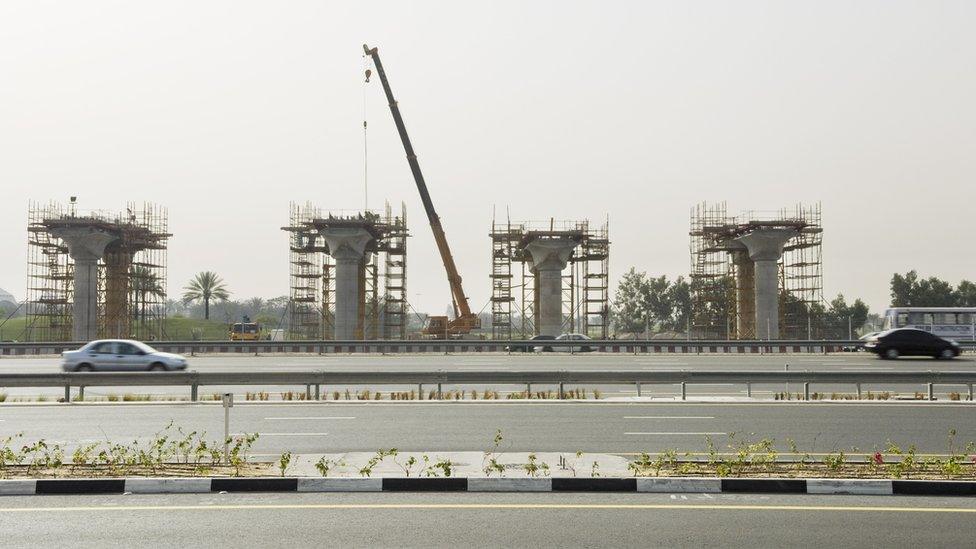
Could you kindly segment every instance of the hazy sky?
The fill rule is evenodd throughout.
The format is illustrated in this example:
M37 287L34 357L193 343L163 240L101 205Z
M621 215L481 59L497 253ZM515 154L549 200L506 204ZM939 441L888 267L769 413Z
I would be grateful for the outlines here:
M310 200L328 210L363 207L363 42L378 46L475 310L483 308L490 295L489 231L493 207L517 220L611 218L613 279L632 266L655 274L680 275L689 272L689 209L699 201L727 201L730 210L772 210L801 201L823 203L825 295L863 296L874 310L887 305L890 274L912 268L947 279L976 278L973 247L976 158L976 2L741 2L325 2L277 1L59 2L4 0L0 9L0 284L22 299L26 282L26 209L29 201L79 197L81 208L120 209L126 200L158 202L170 211L169 291L174 297L195 271L216 270L237 298L288 293L287 203ZM446 279L378 80L366 88L369 126L369 206L406 201L414 236L409 243L409 298L417 309L440 313L450 301Z

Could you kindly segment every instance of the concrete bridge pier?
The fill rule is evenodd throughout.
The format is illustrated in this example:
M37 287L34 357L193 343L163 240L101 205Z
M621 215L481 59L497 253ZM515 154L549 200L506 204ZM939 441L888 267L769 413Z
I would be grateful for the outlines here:
M357 339L357 329L360 325L361 305L360 271L366 247L374 238L367 229L354 227L332 227L319 230L329 247L330 255L336 260L335 279L335 331L334 338L338 340L350 340Z
M562 272L565 268L573 251L579 243L576 239L563 237L553 238L536 238L529 242L525 247L531 256L533 266L537 273L537 325L539 335L546 335L557 336L562 332Z
M759 339L766 340L779 339L779 283L778 262L783 253L783 246L798 233L795 229L770 228L756 230L735 239L744 245L754 266L755 336Z
M118 235L91 226L81 226L77 227L59 227L51 229L51 234L65 243L74 262L73 285L72 336L75 341L86 342L98 338L97 303L98 261L104 256L106 246L118 239Z

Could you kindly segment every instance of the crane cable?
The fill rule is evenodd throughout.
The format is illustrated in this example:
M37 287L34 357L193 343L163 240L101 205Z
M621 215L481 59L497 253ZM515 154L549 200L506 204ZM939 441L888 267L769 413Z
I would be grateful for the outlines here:
M365 76L362 87L363 101L363 144L364 148L363 165L364 191L364 211L368 210L368 150L367 127L367 97L366 86L369 82L371 72L367 67L368 62L364 53L362 59L362 63Z

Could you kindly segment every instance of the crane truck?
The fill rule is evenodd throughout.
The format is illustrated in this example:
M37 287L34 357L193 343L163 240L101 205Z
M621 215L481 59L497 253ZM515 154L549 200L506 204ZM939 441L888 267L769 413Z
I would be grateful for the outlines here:
M365 43L363 47L365 54L371 57L381 82L414 179L420 195L439 252L446 271L451 292L454 318L450 319L446 316L429 316L428 321L423 330L423 335L433 338L459 337L480 327L480 318L472 312L462 286L462 279L458 271L439 217L436 212L422 172L408 135L400 112L381 62L377 48L369 48Z

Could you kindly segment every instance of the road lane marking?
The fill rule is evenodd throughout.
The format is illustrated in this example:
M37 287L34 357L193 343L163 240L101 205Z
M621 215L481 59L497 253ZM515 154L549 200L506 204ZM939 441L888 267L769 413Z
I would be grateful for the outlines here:
M303 432L299 433L268 433L262 432L259 433L260 437L273 436L327 436L329 433L307 433ZM247 433L236 433L231 436L245 436Z
M715 419L715 416L624 416L624 419L667 419L671 420L676 419Z
M357 418L350 416L324 416L322 417L270 417L262 418L265 420L352 420Z
M129 505L42 507L10 507L0 508L0 514L25 513L120 511L155 511L178 510L190 511L213 510L309 510L317 509L328 510L379 510L496 509L529 510L539 509L628 510L718 510L741 511L865 512L916 513L945 513L976 514L976 508L950 507L843 506L794 505L676 504L486 504L478 503L468 504L426 504L296 504L172 505Z
M663 436L672 435L695 436L718 435L725 435L728 433L722 432L625 432L624 435L658 435Z

